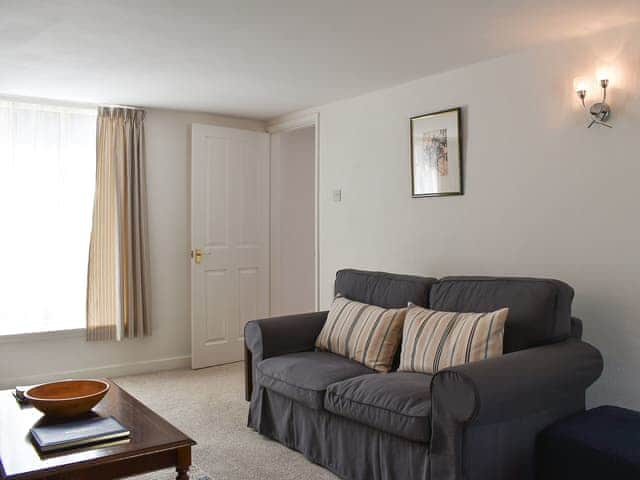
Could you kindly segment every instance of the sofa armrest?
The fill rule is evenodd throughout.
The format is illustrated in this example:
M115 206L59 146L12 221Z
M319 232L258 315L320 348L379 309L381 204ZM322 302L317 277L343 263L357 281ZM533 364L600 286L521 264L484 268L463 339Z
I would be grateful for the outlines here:
M246 323L244 330L245 344L245 392L247 400L250 400L253 388L253 382L255 366L264 359L285 354L311 350L315 347L315 341L327 319L328 311L291 315L250 321Z
M518 351L495 358L449 368L434 375L431 384L432 406L432 474L437 473L433 478L463 478L463 442L465 431L470 428L489 431L488 425L503 425L501 432L508 438L510 427L522 438L528 437L524 443L533 445L537 432L545 427L556 415L561 416L584 408L584 391L601 375L603 368L603 360L599 351L587 343L573 339L564 342ZM524 456L513 463L530 462L528 447L520 450L519 454ZM528 433L523 433L523 423L526 418L530 419L527 424ZM466 456L473 450L468 444L465 448ZM487 438L480 443L490 444L494 440Z
M592 346L582 341L569 340L564 342L515 352L491 359L457 366L438 372L432 380L432 393L437 401L453 413L457 420L464 423L473 421L483 423L507 420L546 408L556 397L565 395L572 391L583 391L599 377L603 369L603 360L599 351Z

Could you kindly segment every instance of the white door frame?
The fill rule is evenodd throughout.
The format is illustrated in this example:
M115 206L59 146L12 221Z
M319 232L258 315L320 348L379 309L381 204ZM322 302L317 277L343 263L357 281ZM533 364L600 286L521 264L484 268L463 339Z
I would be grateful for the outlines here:
M266 130L270 135L271 141L271 134L287 132L303 128L314 127L315 131L314 179L314 267L315 265L314 280L315 285L314 294L315 311L319 310L319 288L320 260L319 237L319 163L320 159L319 154L319 121L320 119L318 111L310 114L274 123L269 125Z

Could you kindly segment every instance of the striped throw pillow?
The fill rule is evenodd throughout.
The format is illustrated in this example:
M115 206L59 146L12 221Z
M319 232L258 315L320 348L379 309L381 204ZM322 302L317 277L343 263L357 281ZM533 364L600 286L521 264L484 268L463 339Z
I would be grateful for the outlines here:
M330 309L326 323L316 340L315 345L318 349L328 351L351 359L379 372L388 372L391 367L395 353L400 344L404 319L407 309L387 309L376 306L353 301L343 297L336 297Z
M508 307L489 313L460 313L435 311L414 306L408 309L404 325L399 371L416 372L433 374L445 368L503 355L504 326L508 316Z

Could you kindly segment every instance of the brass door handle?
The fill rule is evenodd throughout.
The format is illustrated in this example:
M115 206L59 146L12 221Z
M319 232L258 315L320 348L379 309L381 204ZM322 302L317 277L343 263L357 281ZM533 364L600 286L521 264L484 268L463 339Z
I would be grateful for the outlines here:
M193 258L196 264L200 264L202 261L203 253L201 249L198 248L194 250L191 250L191 258Z

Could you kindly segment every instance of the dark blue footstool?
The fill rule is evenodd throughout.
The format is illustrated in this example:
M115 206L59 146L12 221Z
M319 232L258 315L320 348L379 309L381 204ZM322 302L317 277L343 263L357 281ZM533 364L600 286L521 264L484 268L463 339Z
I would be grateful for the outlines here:
M549 427L538 436L536 450L537 476L538 480L640 480L640 412L609 406L603 406L565 419Z

